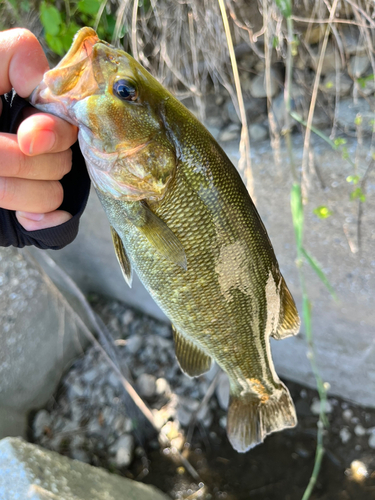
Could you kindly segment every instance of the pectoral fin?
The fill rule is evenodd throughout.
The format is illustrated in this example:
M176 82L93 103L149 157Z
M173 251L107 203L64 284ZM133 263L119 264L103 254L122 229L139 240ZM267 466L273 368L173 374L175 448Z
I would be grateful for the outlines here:
M132 208L129 212L129 219L148 240L151 244L164 258L186 270L187 268L187 263L184 249L180 241L168 226L157 216L153 213L146 203L142 202L136 202L132 204Z
M116 256L120 265L123 275L125 280L131 289L132 283L132 269L130 261L126 253L124 246L120 237L114 228L111 225L111 233L113 241Z
M207 355L200 349L191 342L183 337L172 324L176 356L182 371L191 377L196 377L208 371L211 366L211 357Z
M280 313L279 324L276 332L272 334L273 338L278 340L283 339L287 337L295 335L299 332L300 326L300 320L296 306L293 298L283 278L281 279L280 290L281 304Z

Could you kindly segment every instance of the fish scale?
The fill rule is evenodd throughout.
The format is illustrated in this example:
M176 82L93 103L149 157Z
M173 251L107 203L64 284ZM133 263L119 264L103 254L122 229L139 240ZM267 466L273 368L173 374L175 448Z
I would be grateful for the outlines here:
M66 119L79 127L79 142L93 183L110 223L115 250L125 279L131 285L133 270L173 324L176 355L182 369L188 376L198 376L209 369L213 359L228 374L230 383L230 401L227 420L227 436L236 451L245 452L261 442L267 434L296 425L295 409L287 389L275 373L270 350L270 336L280 339L298 333L300 321L293 299L280 272L272 246L258 213L238 173L222 149L193 115L129 55L99 40L93 29L84 28L77 33L70 50L57 67L49 71L30 97L35 107Z

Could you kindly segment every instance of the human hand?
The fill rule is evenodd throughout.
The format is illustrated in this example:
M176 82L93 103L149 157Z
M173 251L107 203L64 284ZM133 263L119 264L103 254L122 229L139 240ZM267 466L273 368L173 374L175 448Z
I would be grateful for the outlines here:
M77 128L60 118L37 112L33 107L26 107L24 111L23 120L18 129L17 135L13 134L0 133L0 208L16 211L16 216L20 224L28 231L43 229L59 225L69 220L73 216L67 212L57 209L63 201L63 189L59 180L70 171L72 159L71 147L77 140ZM36 37L29 30L19 29L0 32L0 96L14 88L21 97L28 97L42 79L44 73L49 69L47 59ZM0 99L0 116L2 109L2 103Z

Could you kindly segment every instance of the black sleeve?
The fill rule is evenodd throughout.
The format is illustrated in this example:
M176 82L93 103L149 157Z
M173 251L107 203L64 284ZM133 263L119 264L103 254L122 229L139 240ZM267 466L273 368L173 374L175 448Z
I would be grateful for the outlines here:
M67 211L73 215L70 220L56 227L35 231L27 231L19 224L14 211L2 209L0 207L0 246L13 246L21 248L32 245L42 249L60 249L73 241L78 232L79 220L85 208L89 194L90 182L85 163L77 142L71 147L73 154L71 171L60 181L63 187L64 193L63 201L59 209ZM9 93L1 97L3 108L0 118L0 132L16 133L22 109L30 104L16 94Z

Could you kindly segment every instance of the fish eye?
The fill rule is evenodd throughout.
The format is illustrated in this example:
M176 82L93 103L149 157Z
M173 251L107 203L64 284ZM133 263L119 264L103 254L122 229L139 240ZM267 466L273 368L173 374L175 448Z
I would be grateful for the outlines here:
M113 90L114 94L122 100L129 101L135 101L137 98L137 91L135 87L131 83L124 79L123 79L116 81L113 86Z

